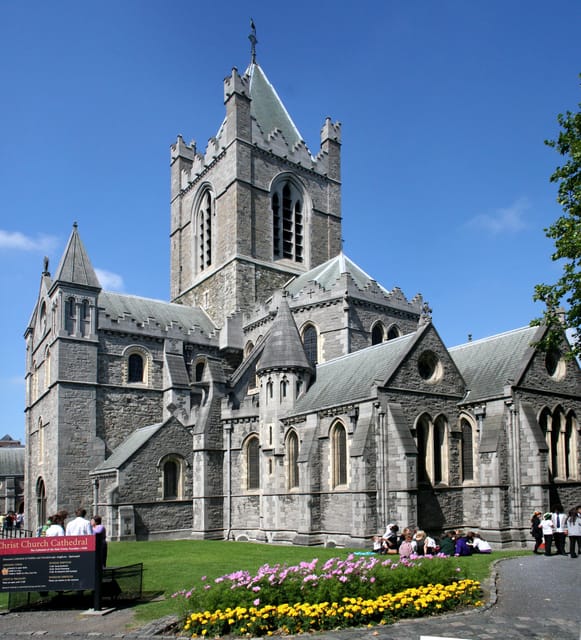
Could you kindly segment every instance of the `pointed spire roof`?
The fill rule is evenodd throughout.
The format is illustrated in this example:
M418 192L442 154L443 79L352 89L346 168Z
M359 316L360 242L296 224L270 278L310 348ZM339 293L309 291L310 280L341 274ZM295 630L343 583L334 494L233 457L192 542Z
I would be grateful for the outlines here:
M251 102L251 115L256 121L264 136L267 136L277 129L280 130L286 142L290 148L304 140L283 104L274 87L269 81L261 67L253 60L244 74L249 77L249 82Z
M287 301L283 296L278 311L266 340L265 346L256 372L269 369L298 369L312 371L313 369L306 356L302 342Z
M76 222L73 225L73 230L70 237L54 277L54 283L63 282L93 288L101 289L101 286L78 233L78 226Z
M338 255L297 277L284 287L291 296L297 295L304 287L313 282L326 290L331 290L339 280L342 274L349 274L358 288L364 290L374 283L383 291L385 295L390 295L388 291L378 283L360 267L341 251Z

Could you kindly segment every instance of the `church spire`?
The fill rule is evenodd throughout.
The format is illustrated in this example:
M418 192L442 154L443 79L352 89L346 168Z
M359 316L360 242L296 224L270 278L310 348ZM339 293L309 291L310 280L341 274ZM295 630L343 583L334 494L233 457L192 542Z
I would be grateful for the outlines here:
M251 29L251 33L248 37L251 43L251 64L256 64L256 45L258 42L256 35L256 28L253 20L251 17L250 25Z
M77 223L73 223L73 230L70 237L54 277L54 283L61 282L99 289L101 289L101 286L82 242L79 236Z

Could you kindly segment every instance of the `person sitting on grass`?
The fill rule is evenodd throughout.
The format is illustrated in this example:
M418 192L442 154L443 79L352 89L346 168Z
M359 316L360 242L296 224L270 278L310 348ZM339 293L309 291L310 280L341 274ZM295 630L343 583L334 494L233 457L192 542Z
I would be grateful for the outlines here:
M449 556L453 556L455 553L455 543L453 538L451 534L447 532L442 534L440 541L440 548L439 552L445 555Z
M489 554L493 551L489 543L482 538L479 533L472 533L472 542L471 544L473 553Z
M412 542L412 533L407 533L404 540L399 547L399 551L400 559L409 559L412 554L414 550Z
M455 556L468 556L472 554L472 549L468 542L468 538L461 532L457 532L457 536L455 542Z

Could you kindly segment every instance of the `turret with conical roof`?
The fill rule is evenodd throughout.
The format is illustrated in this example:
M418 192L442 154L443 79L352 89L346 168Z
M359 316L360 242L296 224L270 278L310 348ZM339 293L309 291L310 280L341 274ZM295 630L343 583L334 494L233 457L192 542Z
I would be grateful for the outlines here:
M282 297L279 304L277 314L269 331L256 371L260 386L260 421L262 433L261 441L269 443L273 451L279 451L284 438L284 430L281 420L293 410L297 400L307 389L314 374L314 368L308 360L286 297Z
M56 307L59 311L56 328L59 335L68 335L80 338L95 338L97 331L97 301L101 286L78 231L78 226L75 222L66 247L53 279L50 294L52 298L59 298Z
M301 372L313 373L313 368L307 358L304 348L286 298L282 297L276 316L268 335L257 369L257 375L268 371L293 370Z

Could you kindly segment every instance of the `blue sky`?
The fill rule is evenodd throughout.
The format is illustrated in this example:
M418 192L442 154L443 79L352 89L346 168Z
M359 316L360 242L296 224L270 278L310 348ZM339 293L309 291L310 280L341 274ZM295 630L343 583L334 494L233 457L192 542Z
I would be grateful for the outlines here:
M577 1L374 0L360 3L298 0L292 3L231 1L208 3L180 0L102 0L98 2L0 2L0 284L3 302L0 317L0 433L24 439L24 332L35 302L45 254L54 273L74 221L105 288L163 300L169 297L169 147L180 133L203 149L224 118L223 81L234 65L242 72L250 61L249 22L252 16L258 32L257 60L276 89L313 154L319 149L319 131L327 115L342 123L343 230L345 253L388 289L398 285L409 299L420 291L433 309L433 322L448 346L524 326L542 310L531 302L535 282L556 280L560 267L550 261L552 245L542 232L561 212L549 177L561 159L542 142L558 133L557 114L581 103L578 74L581 70L581 4Z

